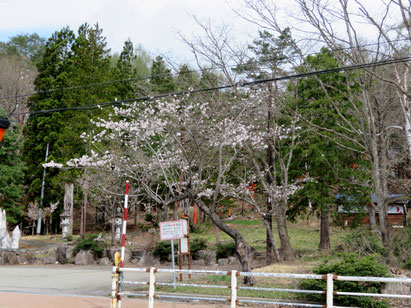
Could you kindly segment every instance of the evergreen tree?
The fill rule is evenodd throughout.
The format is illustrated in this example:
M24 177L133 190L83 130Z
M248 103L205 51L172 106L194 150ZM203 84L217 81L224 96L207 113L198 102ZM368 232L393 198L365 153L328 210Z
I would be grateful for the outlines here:
M133 65L136 59L136 55L134 53L133 43L128 39L124 44L123 49L119 56L118 60L116 64L115 75L117 79L122 81L116 84L116 96L120 99L125 99L134 97L137 93L137 88L136 86L137 80L132 80L137 78L137 70Z
M45 44L45 39L41 37L36 33L30 34L19 34L10 38L8 42L0 44L0 57L4 55L12 56L16 56L30 60L32 63L37 64L41 59L44 50Z
M151 77L150 82L152 89L153 94L164 94L173 92L176 88L176 85L172 75L171 74L171 70L167 68L166 64L161 56L158 56L153 62L151 72Z
M106 48L106 42L101 30L97 24L93 28L87 24L83 24L78 31L78 35L73 42L71 50L72 56L65 72L67 74L69 91L65 91L61 99L67 107L74 107L88 105L92 105L114 100L114 96L115 90L113 84L107 82L111 80L110 57L110 50ZM58 156L57 162L65 162L74 156L78 157L86 153L86 147L80 136L81 133L89 130L90 126L90 120L94 117L103 117L107 110L76 110L64 112L65 123L60 130L59 143L55 145Z
M22 219L22 208L18 204L21 198L23 192L24 168L21 158L20 143L18 137L18 131L16 128L10 127L4 135L3 139L0 143L0 208L6 210L7 219L9 223L16 224ZM4 111L0 110L0 115L2 115Z
M35 89L37 93L29 98L28 106L31 112L38 112L42 110L61 108L67 107L67 103L63 101L64 91L59 90L68 86L69 84L67 71L72 62L72 58L73 54L71 48L75 38L74 33L68 28L64 28L60 31L56 32L48 39L42 59L37 65L38 73L34 83ZM47 144L50 144L50 159L56 160L59 156L55 146L61 143L60 136L61 130L66 124L64 112L54 112L45 114L39 113L33 113L28 120L24 130L24 136L23 157L27 167L25 182L29 189L30 199L39 199L43 169L41 165L44 161L45 153ZM48 180L46 186L45 204L56 200L51 199L56 188L51 186ZM52 177L56 175L56 170L50 170L48 175Z
M85 23L79 29L77 38L71 29L65 28L55 34L48 40L42 60L38 65L39 74L35 81L35 88L38 93L30 98L29 106L31 111L79 106L96 104L113 100L114 96L114 87L107 82L111 77L109 49L106 48L106 43L98 24L94 28ZM30 198L38 199L40 195L41 177L43 170L41 165L44 161L45 148L49 143L49 160L64 163L74 157L79 157L87 152L87 146L80 137L81 133L90 129L90 119L96 116L103 117L106 111L96 110L67 110L59 112L33 114L29 119L25 129L25 135L24 156L28 166L26 181L31 193ZM47 173L44 205L54 202L62 196L63 183L68 181L73 182L82 172L78 170L73 170L62 172L55 169L48 169Z
M347 144L347 141L339 137L335 132L342 131L338 124L341 119L333 106L332 101L338 101L345 118L352 121L352 126L356 125L355 120L350 114L346 98L347 92L346 88L349 83L344 73L329 73L300 80L296 89L298 109L301 115L306 119L311 121L310 128L306 130L308 133L301 139L305 141L300 146L295 154L297 164L294 170L295 175L306 176L310 178L296 196L304 207L310 204L321 217L321 232L319 249L330 249L329 227L331 216L330 209L337 199L337 195L346 193L357 198L365 193L366 186L361 185L366 182L367 173L352 168L353 163L361 163L357 156L351 151L341 147L345 145L349 148L356 148L353 143ZM308 56L306 60L310 70L320 70L339 67L331 51L323 48L317 56ZM352 85L354 93L356 87ZM325 92L323 87L328 88Z
M190 70L189 65L185 64L180 67L178 74L177 81L178 85L178 89L182 91L186 91L190 88L196 88L200 82L198 74Z

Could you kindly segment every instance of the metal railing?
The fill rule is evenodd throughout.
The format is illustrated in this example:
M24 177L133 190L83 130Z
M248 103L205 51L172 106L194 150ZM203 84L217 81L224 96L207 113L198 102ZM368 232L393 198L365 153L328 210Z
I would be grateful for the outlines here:
M397 283L411 283L411 278L362 277L352 276L339 276L331 274L323 275L301 274L273 273L241 272L235 270L229 271L197 270L164 269L150 268L129 268L113 267L112 294L112 308L121 308L121 296L148 297L148 308L154 308L154 303L156 298L161 299L192 301L229 302L231 308L236 308L238 303L259 304L267 304L298 307L324 307L331 308L333 307L344 308L333 305L334 295L353 296L381 297L388 298L411 299L411 295L386 294L366 293L342 292L334 290L334 281L338 280L343 281L355 281ZM267 288L243 286L238 286L238 276L278 278L311 279L326 280L327 284L327 289L322 291L316 290L286 289L284 288ZM249 290L273 292L305 293L308 294L326 294L326 304L297 303L269 300L242 298L237 297L237 290ZM156 282L156 273L175 273L198 274L229 275L231 279L230 285L209 285L186 283L178 283ZM201 288L211 288L228 289L232 291L230 297L213 297L161 294L155 293L155 286L173 286L174 288L179 286ZM149 282L139 281L127 281L123 279L125 272L145 272L149 273ZM148 293L134 293L122 291L122 285L149 285Z

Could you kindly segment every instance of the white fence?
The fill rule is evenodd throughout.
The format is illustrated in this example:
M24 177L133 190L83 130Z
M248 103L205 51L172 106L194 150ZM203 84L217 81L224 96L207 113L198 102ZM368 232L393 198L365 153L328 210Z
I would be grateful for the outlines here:
M334 281L338 280L353 281L400 283L411 283L411 278L358 277L354 276L339 276L331 274L323 275L272 273L240 272L234 270L230 271L194 270L190 270L146 268L127 268L113 267L112 298L112 308L121 308L121 300L122 296L148 297L148 307L153 308L155 299L194 301L223 302L229 302L231 308L236 308L238 303L257 304L266 304L297 307L330 307L344 308L340 306L334 306L333 301L334 295L357 296L378 297L407 299L411 299L411 295L384 294L368 293L342 292L334 290ZM237 281L239 276L278 278L311 279L327 280L327 289L322 291L278 288L266 288L242 286L237 285ZM270 300L240 298L236 295L238 290L251 290L273 292L281 292L315 294L326 294L326 305L305 303L295 303ZM218 285L205 285L185 283L176 283L156 282L156 273L176 273L199 274L228 275L231 277L231 284L226 286ZM231 290L231 296L226 298L220 297L183 296L167 294L156 294L155 290L155 286L180 286L202 288L218 288ZM124 272L145 272L149 273L149 282L139 281L130 281L124 280ZM149 285L148 293L140 293L122 292L122 285Z

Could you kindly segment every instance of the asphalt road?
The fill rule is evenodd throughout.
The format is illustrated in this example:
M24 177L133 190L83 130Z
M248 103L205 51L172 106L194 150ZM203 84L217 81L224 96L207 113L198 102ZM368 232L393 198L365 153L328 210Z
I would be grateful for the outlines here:
M63 265L31 266L20 266L0 266L0 308L52 308L56 307L61 308L71 307L82 308L101 308L110 306L111 282L112 266L85 266ZM127 272L126 279L134 281L148 281L148 273L136 272ZM147 307L147 301L141 300L125 299L123 306L128 307L140 308ZM170 308L174 307L189 308L193 307L193 304L181 303L174 304L157 302L155 307L164 308ZM172 281L172 276L168 273L156 273L156 281ZM207 305L198 303L199 307L222 307L222 305Z
M20 292L63 295L109 296L111 293L111 288L112 266L83 266L65 265L31 266L20 266L0 266L0 292ZM134 272L127 272L126 280L143 281L148 281L148 273ZM156 278L160 281L171 281L171 274L165 273L157 273Z
M69 266L18 266L0 266L0 291L10 291L34 293L53 294L73 294L80 295L107 296L110 294L111 284L111 267L91 267Z

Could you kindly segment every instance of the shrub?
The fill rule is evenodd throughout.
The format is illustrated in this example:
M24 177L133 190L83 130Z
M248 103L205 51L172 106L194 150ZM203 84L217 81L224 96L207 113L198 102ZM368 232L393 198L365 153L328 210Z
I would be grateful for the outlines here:
M411 268L411 230L410 226L405 228L395 230L394 236L392 238L392 251L397 260L402 266L406 268Z
M171 242L169 241L159 241L156 245L153 251L153 255L160 258L160 261L167 261L168 257L171 253Z
M146 225L142 223L137 223L137 227L143 232L147 232L150 228L153 228L149 225Z
M216 258L218 259L225 258L229 258L227 257L232 256L235 254L236 250L235 242L223 242L217 244Z
M199 259L198 258L198 251L203 250L207 248L207 241L208 240L204 239L197 238L190 242L190 249L191 257L195 260Z
M381 239L375 234L367 230L360 229L350 233L344 238L344 241L349 250L356 253L361 257L371 255L378 254L382 256L387 256L387 249L382 243Z
M108 246L108 244L104 241L97 241L98 234L85 234L83 238L79 238L75 245L74 252L76 254L81 250L91 250L95 258L100 258L103 256L104 248Z
M145 220L145 221L149 222L153 222L154 216L150 213L146 213L144 218Z
M386 277L388 276L388 269L385 265L379 264L373 255L367 256L360 258L354 254L345 254L342 260L331 264L326 260L321 264L313 269L313 273L320 275L331 273L344 276L363 276ZM354 296L335 296L334 299L335 303L341 306L352 306L370 308L385 308L389 307L386 301L379 301L371 298ZM335 281L334 285L335 291L352 292L381 293L381 283L369 282ZM301 282L299 285L301 289L310 290L326 290L326 281L309 279ZM304 295L305 298L317 301L325 301L325 295L310 294L308 295Z

